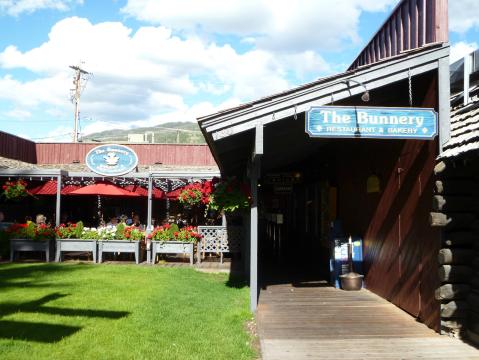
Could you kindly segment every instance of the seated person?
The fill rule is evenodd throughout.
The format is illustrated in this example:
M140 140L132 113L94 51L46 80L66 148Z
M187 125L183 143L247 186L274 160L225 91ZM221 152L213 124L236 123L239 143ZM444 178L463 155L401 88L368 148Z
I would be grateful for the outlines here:
M140 222L139 215L135 214L132 220L133 220L132 226L139 228L141 230L145 230L146 226Z
M109 227L116 227L118 224L118 218L114 216L112 216L106 226Z
M36 217L36 225L45 225L46 223L46 217L42 214L38 214Z

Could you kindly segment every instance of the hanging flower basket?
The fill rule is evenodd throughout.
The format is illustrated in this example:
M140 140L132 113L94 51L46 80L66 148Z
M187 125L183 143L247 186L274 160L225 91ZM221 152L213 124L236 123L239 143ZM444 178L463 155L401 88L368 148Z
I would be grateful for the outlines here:
M229 178L215 184L214 189L209 198L208 208L215 210L222 210L227 213L231 213L249 208L251 204L251 199L250 190L248 184L239 182L236 178Z
M203 185L200 183L194 183L185 186L178 196L178 201L182 204L190 207L197 206L203 203Z
M15 181L7 181L3 186L3 194L7 200L18 200L23 198L30 194L29 193L26 188L27 186L27 182L23 180L19 180Z

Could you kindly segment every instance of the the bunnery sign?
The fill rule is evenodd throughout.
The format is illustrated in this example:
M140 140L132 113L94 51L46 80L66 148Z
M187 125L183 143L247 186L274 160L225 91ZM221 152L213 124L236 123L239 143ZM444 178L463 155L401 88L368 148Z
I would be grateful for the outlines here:
M419 108L397 108L324 106L322 107L313 107L306 113L306 132L312 137L335 137L358 138L379 138L412 139L432 140L437 134L437 114L433 109Z

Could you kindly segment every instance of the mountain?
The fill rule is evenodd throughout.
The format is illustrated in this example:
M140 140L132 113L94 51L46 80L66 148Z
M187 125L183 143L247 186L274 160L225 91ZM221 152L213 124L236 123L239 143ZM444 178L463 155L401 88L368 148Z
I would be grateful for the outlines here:
M115 129L91 134L82 137L82 142L130 142L134 143L151 142L153 132L153 143L170 143L193 144L204 144L205 142L204 138L197 123L187 122L170 122L158 126L137 128L126 130Z

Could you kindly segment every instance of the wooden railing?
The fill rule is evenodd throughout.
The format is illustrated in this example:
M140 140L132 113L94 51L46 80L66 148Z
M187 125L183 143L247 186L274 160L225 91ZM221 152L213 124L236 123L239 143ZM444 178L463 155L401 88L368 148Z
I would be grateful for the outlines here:
M197 259L199 264L206 253L214 253L220 255L220 262L223 263L223 259L224 253L241 253L242 232L242 228L235 226L198 226L198 232L202 235L202 239L198 243L198 254Z

